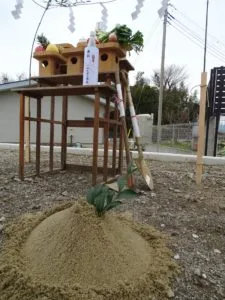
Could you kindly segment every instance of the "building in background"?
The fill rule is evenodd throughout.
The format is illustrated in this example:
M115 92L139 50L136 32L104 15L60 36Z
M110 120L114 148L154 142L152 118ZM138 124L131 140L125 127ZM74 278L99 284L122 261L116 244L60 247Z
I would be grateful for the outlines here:
M19 101L20 97L18 93L12 92L12 89L24 88L28 86L28 80L19 81L0 84L0 143L19 143ZM93 118L94 114L94 96L68 96L68 119L73 120L83 120L86 118ZM74 145L79 143L84 144L92 144L93 134L93 128L68 128L67 137L67 142ZM50 124L46 123L41 123L41 143L46 145L49 141L50 133ZM50 97L44 97L42 103L42 119L50 119ZM55 120L61 121L62 117L62 97L55 97ZM56 144L61 144L61 125L55 125L55 133L54 140ZM36 99L30 98L30 107L31 117L36 117ZM35 122L31 122L31 143L35 143L36 135ZM105 99L101 99L100 112L100 117L104 116ZM99 137L99 143L103 143L103 130L100 128ZM35 86L35 81L30 83Z

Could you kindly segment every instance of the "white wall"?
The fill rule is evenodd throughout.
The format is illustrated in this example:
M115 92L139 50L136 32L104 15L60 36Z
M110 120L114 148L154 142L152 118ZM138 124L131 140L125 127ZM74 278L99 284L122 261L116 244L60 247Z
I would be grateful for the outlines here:
M11 93L1 93L0 96L0 142L18 142L19 140L19 96Z
M19 95L8 92L8 93L0 93L0 143L19 143ZM68 103L68 119L75 120L84 120L85 117L94 117L94 101L82 96L70 96ZM74 143L78 142L83 143L92 143L93 132L93 128L68 128L67 141L70 142L70 134ZM50 119L50 97L45 97L42 101L42 113L41 118ZM49 143L50 124L42 123L41 128L41 143ZM55 120L61 121L62 104L61 97L56 97L55 104ZM55 125L55 134L54 138L56 143L60 143L61 139L61 125ZM36 135L35 122L31 122L31 142L35 144ZM36 100L31 98L31 117L36 117ZM99 143L103 143L103 132L100 128L99 137ZM100 105L100 116L103 117L104 111L104 106Z

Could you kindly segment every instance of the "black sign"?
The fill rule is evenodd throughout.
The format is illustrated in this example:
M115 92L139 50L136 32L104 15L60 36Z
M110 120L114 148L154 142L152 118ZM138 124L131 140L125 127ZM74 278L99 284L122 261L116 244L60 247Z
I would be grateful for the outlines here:
M211 73L210 80L208 88L209 110L211 116L225 115L225 67L219 67L211 70Z

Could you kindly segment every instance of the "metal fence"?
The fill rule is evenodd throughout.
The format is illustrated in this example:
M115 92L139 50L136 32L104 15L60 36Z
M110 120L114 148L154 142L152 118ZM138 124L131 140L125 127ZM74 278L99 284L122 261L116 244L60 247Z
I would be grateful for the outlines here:
M198 137L198 128L197 123L183 123L185 124L180 124L162 125L161 130L161 141L159 145L157 143L157 126L153 126L152 137L152 143L146 146L144 150L148 151L167 152L171 153L196 154L197 149ZM217 150L217 156L225 156L225 132L220 131L218 135Z
M192 139L192 131L193 125L188 123L189 124L176 124L166 125L162 125L161 134L161 141L164 142L164 141L169 142L173 142L175 143L181 141L191 141ZM157 140L157 126L153 126L153 142L156 142Z

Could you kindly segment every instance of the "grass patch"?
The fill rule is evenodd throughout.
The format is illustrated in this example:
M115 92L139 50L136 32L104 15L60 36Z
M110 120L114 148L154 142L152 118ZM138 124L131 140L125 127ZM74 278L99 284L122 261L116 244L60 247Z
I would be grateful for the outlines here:
M165 142L167 141L160 143L160 146L165 147L167 147L179 149L184 151L188 151L192 150L191 147L191 141L175 142L171 141Z

